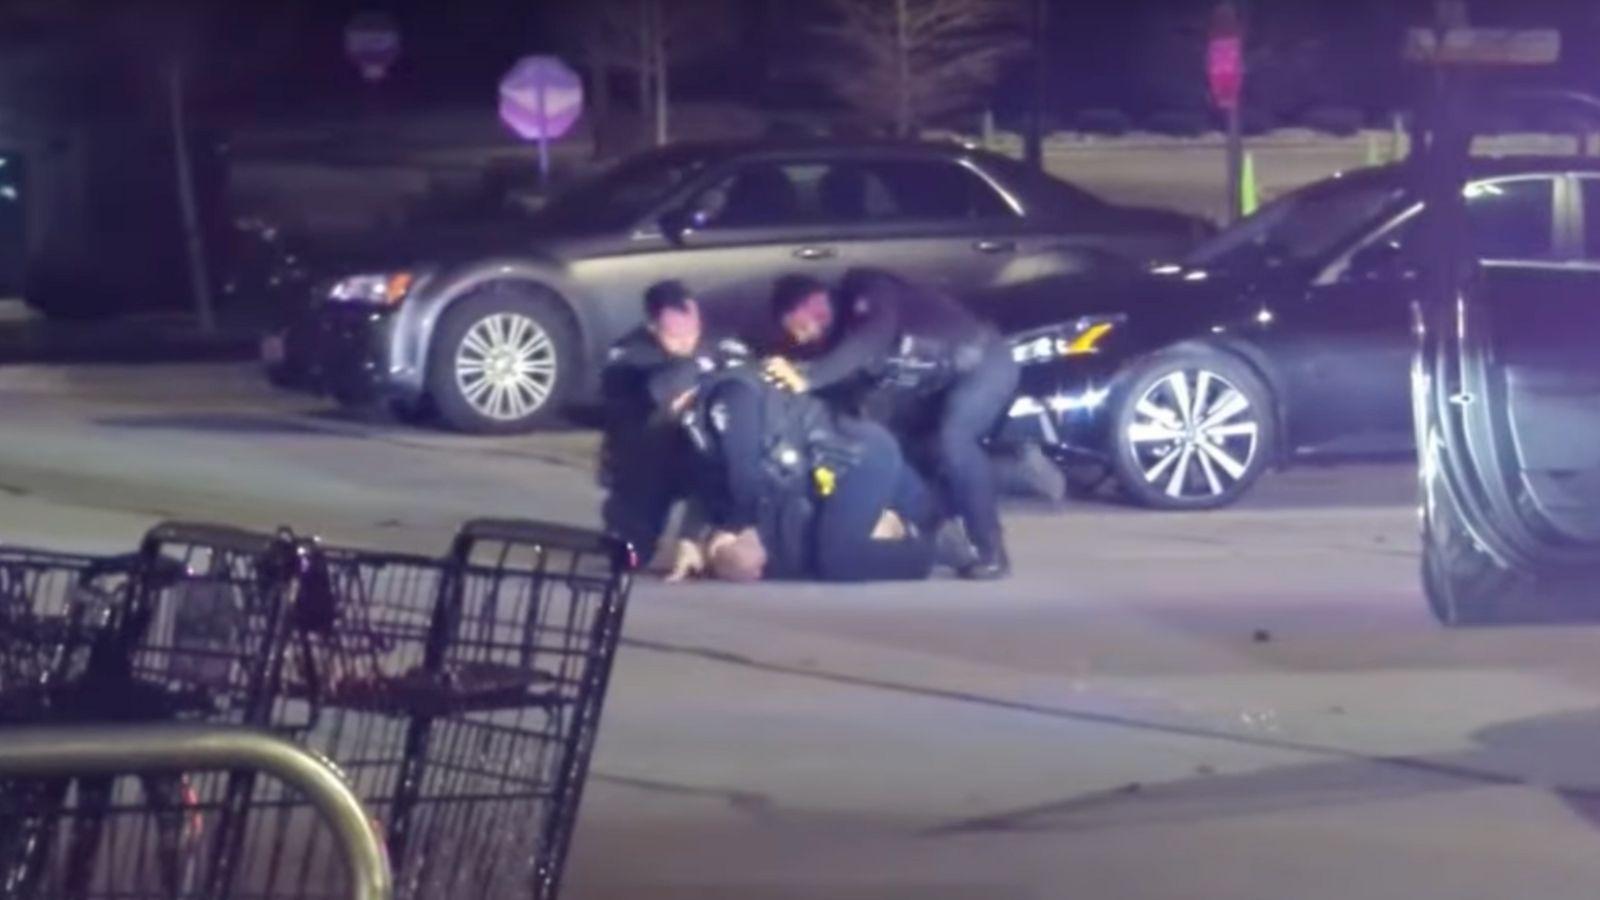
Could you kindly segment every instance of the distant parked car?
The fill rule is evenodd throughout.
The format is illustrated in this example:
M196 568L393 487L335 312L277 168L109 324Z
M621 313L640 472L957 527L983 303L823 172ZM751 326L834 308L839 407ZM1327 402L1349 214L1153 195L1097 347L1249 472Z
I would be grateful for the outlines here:
M456 430L513 433L540 426L567 404L591 396L605 347L639 322L641 292L659 278L682 278L694 287L712 319L748 334L766 326L765 299L774 277L799 270L828 280L859 264L885 268L974 299L999 286L1059 276L1132 269L1150 260L1176 256L1209 231L1206 222L1174 213L1119 207L1002 157L952 144L797 141L680 145L635 157L558 197L527 219L482 228L463 222L454 235L420 234L364 260L353 255L315 289L306 319L266 345L281 371L298 359L298 382L353 404L388 398L411 408L428 403Z
M1403 169L1389 166L1334 177L1291 193L1196 248L1181 262L1120 283L1046 282L1019 287L985 304L1012 334L1016 356L1024 366L1022 389L1004 433L1011 440L1042 440L1057 457L1080 471L1106 470L1127 496L1146 507L1205 510L1238 501L1266 468L1307 457L1408 454L1414 448L1411 399L1413 242L1421 204ZM1600 182L1600 164L1569 158L1475 160L1466 187L1467 228L1474 252L1495 272L1549 283L1552 270L1576 275L1600 265L1600 207L1583 202Z

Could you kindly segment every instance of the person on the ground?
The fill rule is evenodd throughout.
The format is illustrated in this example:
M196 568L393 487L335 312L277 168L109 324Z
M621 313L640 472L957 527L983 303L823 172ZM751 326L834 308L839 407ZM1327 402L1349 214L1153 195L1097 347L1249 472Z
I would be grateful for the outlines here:
M605 425L600 457L600 480L609 493L602 506L602 522L608 531L628 542L639 556L641 564L648 564L656 551L674 504L688 497L697 478L697 457L674 416L661 376L680 364L689 364L699 370L713 371L742 362L747 352L739 342L708 337L696 299L682 282L665 280L648 288L644 300L645 323L612 346L601 378Z
M680 370L679 396L694 396L685 420L695 443L721 477L712 482L718 493L701 504L710 521L703 538L680 543L676 577L706 571L731 580L746 580L752 571L773 579L817 578L833 581L917 580L929 577L935 561L934 528L939 513L921 480L905 462L892 435L880 426L840 415L816 398L789 393L761 380L753 372L731 373L696 384L693 370Z
M1003 578L1011 571L999 515L994 471L982 445L1013 401L1021 372L1000 333L940 292L912 284L881 271L858 269L846 274L837 292L809 276L789 275L776 282L771 311L795 347L797 359L774 357L764 363L768 376L798 392L825 392L844 402L866 405L874 394L899 409L898 418L925 418L928 448L952 506L963 522L975 556L962 572L963 577L985 580ZM901 435L920 430L909 426Z

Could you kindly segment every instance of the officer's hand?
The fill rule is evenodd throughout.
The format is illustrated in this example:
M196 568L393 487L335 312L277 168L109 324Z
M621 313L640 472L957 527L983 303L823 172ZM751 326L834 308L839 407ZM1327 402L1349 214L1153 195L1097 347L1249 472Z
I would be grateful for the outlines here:
M782 357L773 357L766 360L763 365L763 371L767 378L779 386L796 393L803 393L807 391L809 386L805 377L793 363Z
M690 540L678 540L675 551L673 567L665 579L668 583L677 583L702 574L705 569L705 558L698 543Z
M670 405L670 410L672 414L677 415L682 413L687 410L694 400L697 392L694 390L689 390L684 392L673 399Z

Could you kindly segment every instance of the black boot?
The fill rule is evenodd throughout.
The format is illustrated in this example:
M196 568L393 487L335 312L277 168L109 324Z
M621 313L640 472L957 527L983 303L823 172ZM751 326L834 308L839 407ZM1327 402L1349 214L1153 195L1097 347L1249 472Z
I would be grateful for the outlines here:
M965 579L979 581L994 581L1006 579L1012 573L1008 555L1002 545L998 545L994 548L986 551L979 551L977 560L961 570L960 574Z
M968 538L960 520L953 518L944 521L933 537L935 564L951 570L959 574L976 565L979 560L979 555Z

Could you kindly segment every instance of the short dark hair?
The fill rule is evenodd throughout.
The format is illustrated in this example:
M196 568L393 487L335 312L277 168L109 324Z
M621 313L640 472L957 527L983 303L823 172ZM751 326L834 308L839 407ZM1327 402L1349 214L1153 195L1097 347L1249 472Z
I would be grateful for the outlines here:
M797 273L782 276L775 283L771 299L771 306L774 316L781 319L792 312L811 296L819 292L827 293L827 285L812 276Z
M648 288L644 296L644 309L647 320L655 321L666 310L687 311L693 300L693 295L684 283L676 279L657 282Z

